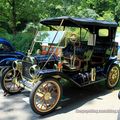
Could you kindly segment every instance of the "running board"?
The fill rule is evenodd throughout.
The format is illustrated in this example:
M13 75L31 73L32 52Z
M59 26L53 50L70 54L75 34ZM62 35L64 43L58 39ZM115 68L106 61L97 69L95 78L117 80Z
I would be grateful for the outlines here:
M103 78L99 80L98 79L94 81L89 81L88 83L84 84L80 85L82 84L80 84L76 81L72 79L68 79L70 80L75 84L80 87L84 87L90 85L98 83L106 80L106 78Z
M96 80L95 82L91 82L88 84L82 86L82 87L94 84L101 82L106 80L106 78L104 78L100 80Z

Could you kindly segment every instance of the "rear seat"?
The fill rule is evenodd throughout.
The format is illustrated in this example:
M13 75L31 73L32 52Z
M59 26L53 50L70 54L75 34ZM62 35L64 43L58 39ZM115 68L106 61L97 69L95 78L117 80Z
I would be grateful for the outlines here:
M81 46L75 46L75 54L77 58L76 59L76 65L75 65L77 69L80 69L82 67L83 69L84 66L88 66L88 62L90 61L92 54L93 50L93 46L89 46L84 44L79 45ZM69 43L68 45L63 51L64 58L68 61L70 61L70 56L73 55L74 51L73 45L72 47Z
M111 47L111 46L110 42L104 42L98 41L100 42L97 42L95 47L94 48L93 54L91 60L91 64L94 65L102 65L107 58L108 56L107 57L106 53Z

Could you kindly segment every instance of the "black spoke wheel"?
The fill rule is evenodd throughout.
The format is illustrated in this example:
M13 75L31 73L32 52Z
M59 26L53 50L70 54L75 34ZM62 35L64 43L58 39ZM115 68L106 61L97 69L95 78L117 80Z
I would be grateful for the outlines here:
M4 91L5 92L9 94L15 94L21 92L22 88L18 85L14 83L16 82L13 81L20 79L21 77L19 72L17 71L16 70L16 75L14 75L14 70L10 67L11 68L7 68L2 74L1 86Z
M58 104L62 94L62 89L61 85L56 79L52 78L48 78L44 79L38 82L33 89L30 95L30 104L33 111L38 114L43 115L47 114L51 112L55 109Z
M109 88L113 88L118 84L120 76L119 66L117 65L112 65L112 66L109 71L108 73L107 82L107 87Z

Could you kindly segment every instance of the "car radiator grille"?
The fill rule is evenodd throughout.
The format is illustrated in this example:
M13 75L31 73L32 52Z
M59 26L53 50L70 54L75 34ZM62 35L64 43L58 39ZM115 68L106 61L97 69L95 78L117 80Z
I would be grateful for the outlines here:
M29 71L29 70L32 65L32 63L24 62L22 62L22 67L23 65L22 69L22 73L23 77L30 79L31 79L31 77Z

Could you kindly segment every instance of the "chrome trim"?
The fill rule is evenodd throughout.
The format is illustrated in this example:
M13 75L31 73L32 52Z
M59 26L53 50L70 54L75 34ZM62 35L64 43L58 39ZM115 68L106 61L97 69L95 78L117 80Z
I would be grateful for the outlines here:
M12 66L14 70L19 70L17 71L22 72L22 61L16 60L12 63Z
M22 61L34 64L34 62L35 58L31 56L26 56L28 57L24 57L22 60Z
M37 77L36 72L41 69L40 68L38 65L34 65L30 67L29 72L29 73L32 78L36 78Z

